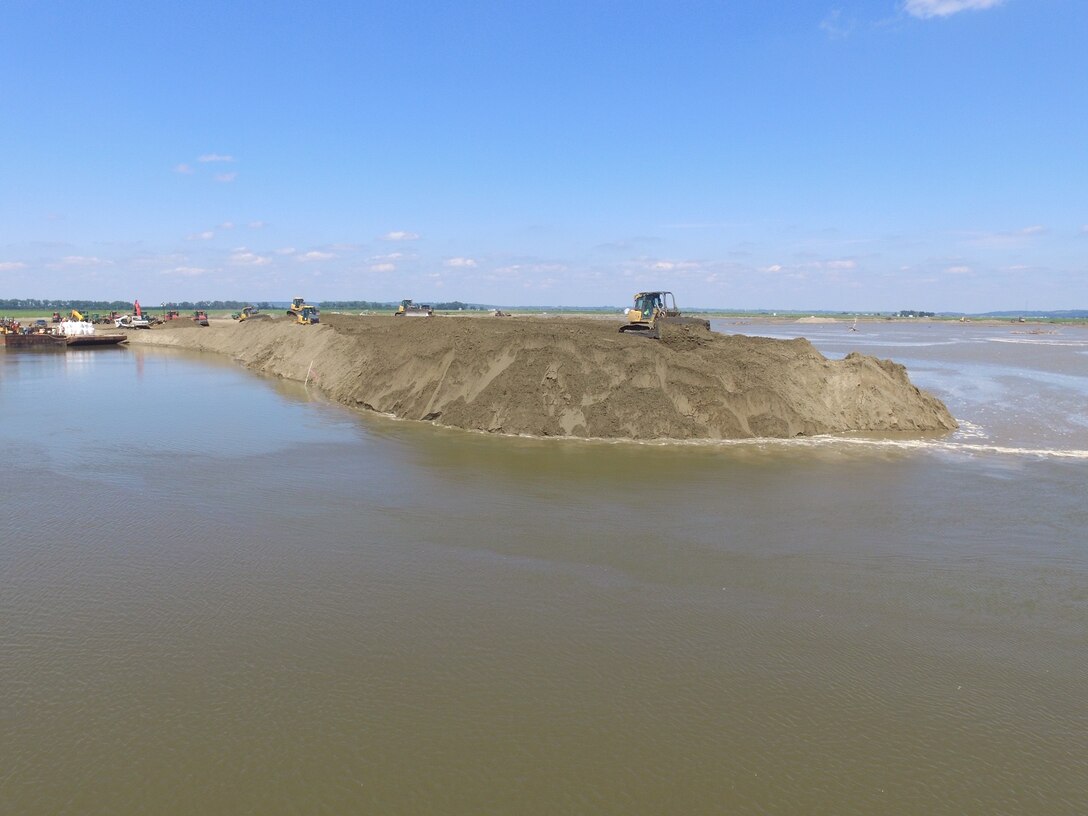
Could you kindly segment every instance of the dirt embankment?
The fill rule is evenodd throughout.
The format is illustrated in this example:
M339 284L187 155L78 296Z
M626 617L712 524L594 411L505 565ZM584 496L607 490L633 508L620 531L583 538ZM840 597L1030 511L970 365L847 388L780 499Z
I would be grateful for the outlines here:
M648 439L700 439L798 436L847 431L927 431L955 429L956 423L941 401L910 384L902 365L853 353L841 361L826 360L807 340L777 340L676 328L657 341L617 332L613 322L574 319L500 318L477 319L326 315L319 326L300 326L283 319L239 323L219 321L198 330L165 328L131 334L132 344L169 346L227 354L253 370L318 385L332 400L410 419L427 420L456 428L529 435Z

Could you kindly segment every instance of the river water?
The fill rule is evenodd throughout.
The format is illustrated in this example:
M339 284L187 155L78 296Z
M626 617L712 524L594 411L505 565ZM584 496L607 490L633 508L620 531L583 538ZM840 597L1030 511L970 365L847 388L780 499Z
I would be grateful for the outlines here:
M1088 330L1064 327L1049 335L1016 334L1017 327L921 324L741 325L718 320L717 330L807 337L832 358L856 349L905 363L914 381L943 398L964 427L938 439L832 439L683 446L540 441L489 437L350 413L299 387L255 376L219 358L139 348L51 354L0 352L0 669L0 811L16 814L196 813L613 814L1081 814L1088 794Z

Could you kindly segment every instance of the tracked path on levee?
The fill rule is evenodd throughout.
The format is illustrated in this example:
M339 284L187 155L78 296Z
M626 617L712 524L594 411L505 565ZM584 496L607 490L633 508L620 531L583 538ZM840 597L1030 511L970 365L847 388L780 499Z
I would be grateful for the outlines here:
M783 438L842 432L924 432L953 430L957 424L940 400L912 385L902 365L855 353L836 361L826 359L806 339L784 340L720 334L690 327L665 328L660 341L619 333L611 321L573 318L502 317L461 317L401 318L326 314L318 326L300 326L285 318L242 322L215 321L207 329L188 325L131 333L131 344L168 346L224 354L258 372L295 380L320 388L332 401L387 414L468 430L538 436L652 440Z

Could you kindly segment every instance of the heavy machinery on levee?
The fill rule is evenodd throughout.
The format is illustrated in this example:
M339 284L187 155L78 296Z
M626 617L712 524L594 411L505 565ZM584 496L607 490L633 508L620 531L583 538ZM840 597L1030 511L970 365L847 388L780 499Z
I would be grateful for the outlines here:
M665 291L638 292L634 298L634 307L626 310L628 322L619 328L620 333L631 333L651 339L661 339L661 325L698 327L709 330L709 321L704 318L684 317L676 305L673 293Z
M231 314L232 318L240 322L244 322L248 320L271 320L272 316L261 312L258 306L250 305L246 305L241 311Z
M317 306L306 304L304 297L295 297L286 312L287 315L295 317L297 323L303 325L310 325L320 323L320 311Z
M399 316L403 317L420 316L428 317L433 316L433 309L430 305L416 304L410 299L406 299L401 301L399 306L392 316Z

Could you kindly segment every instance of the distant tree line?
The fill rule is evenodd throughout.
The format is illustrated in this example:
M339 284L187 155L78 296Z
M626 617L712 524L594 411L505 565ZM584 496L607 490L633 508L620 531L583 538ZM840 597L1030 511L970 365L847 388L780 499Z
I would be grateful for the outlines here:
M76 309L82 312L105 311L130 311L133 307L133 301L48 300L42 299L0 299L0 309L27 310L67 311L71 309ZM183 301L166 303L165 308L175 310L217 310L240 309L248 305L255 305L262 309L275 309L270 302L253 303L249 301L216 300L214 301ZM141 309L152 310L164 308L163 304L145 303L141 304Z
M915 310L902 310L897 313L897 317L931 317L936 316L934 312L921 311Z
M323 309L338 309L371 311L394 310L399 306L399 302L345 301L323 301L318 305ZM490 307L477 304L469 304L458 301L451 302L439 302L426 304L437 310L444 311L479 311L491 309Z

